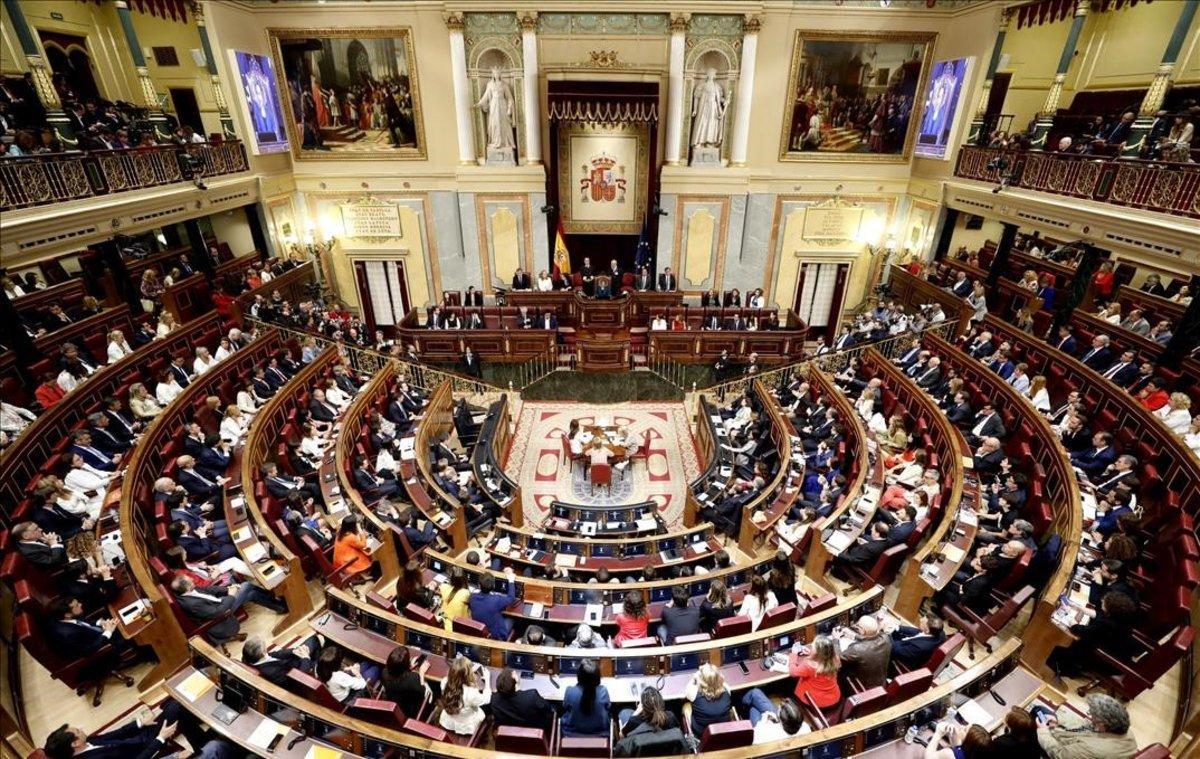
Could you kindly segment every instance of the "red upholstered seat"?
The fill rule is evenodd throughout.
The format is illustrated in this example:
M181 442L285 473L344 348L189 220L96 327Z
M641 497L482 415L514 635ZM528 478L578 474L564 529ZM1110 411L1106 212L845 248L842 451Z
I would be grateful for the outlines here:
M710 724L705 730L700 742L699 750L703 752L739 748L752 745L753 741L754 729L752 723L748 720L733 721Z

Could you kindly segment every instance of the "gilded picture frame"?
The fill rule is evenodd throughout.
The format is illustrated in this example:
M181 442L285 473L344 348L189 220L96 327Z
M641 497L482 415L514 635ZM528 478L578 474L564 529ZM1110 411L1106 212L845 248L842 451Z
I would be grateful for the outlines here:
M557 149L559 197L563 227L566 234L637 234L641 231L646 204L649 152L649 132L646 122L626 122L602 126L576 122L563 122L559 129ZM606 140L634 142L630 150L611 156L601 155L605 150L591 150L585 145L592 139L603 149ZM614 204L622 208L620 212L611 214L611 218L596 218L607 214L594 212L595 207ZM586 186L581 184L581 178L587 182Z
M268 28L268 33L277 82L283 106L292 155L296 160L427 160L427 150L420 91L420 81L411 26L382 28ZM332 62L324 71L334 71L336 81L304 84L292 78L297 74L295 62L285 48L299 40L331 41L348 40L358 44L356 60L369 60L364 42L390 41L395 57L403 56L403 75L377 81L373 62L368 64L373 84L381 84L393 93L394 111L385 106L378 86L368 89L378 107L373 107L365 123L336 125L350 128L368 126L354 130L364 135L346 134L344 143L333 142L325 136L334 124L326 122L314 128L308 128L318 119L302 119L297 111L306 93L313 101L312 90L327 90L341 96L338 110L345 116L347 81L354 85L354 74L361 72L338 69L338 62ZM326 117L332 120L333 107L326 103ZM388 125L397 124L394 132ZM351 60L347 51L347 64Z
M780 131L779 160L786 162L813 161L867 163L905 163L912 159L917 126L920 122L923 96L931 68L936 32L865 32L801 30L795 32L787 83L787 93ZM813 67L805 52L819 56L820 51L837 50L840 42L848 52L884 53L899 49L919 53L919 61L905 60L899 67L873 69L876 74L887 73L888 83L875 82L863 85L853 98L829 97L830 79L825 66ZM903 95L909 98L907 116L902 128L886 117L875 122L875 114L885 112L891 99ZM813 113L820 119L820 129L810 129ZM814 142L806 138L810 132L822 136ZM840 106L841 113L830 113ZM832 88L836 97L836 82Z

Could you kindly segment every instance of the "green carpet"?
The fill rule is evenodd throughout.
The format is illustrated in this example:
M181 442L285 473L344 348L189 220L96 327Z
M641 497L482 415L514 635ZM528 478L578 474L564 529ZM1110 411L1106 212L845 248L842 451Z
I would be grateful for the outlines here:
M630 372L594 373L558 371L554 372L529 386L522 394L524 400L572 400L599 403L617 403L635 401L683 401L683 392L652 373L644 371Z

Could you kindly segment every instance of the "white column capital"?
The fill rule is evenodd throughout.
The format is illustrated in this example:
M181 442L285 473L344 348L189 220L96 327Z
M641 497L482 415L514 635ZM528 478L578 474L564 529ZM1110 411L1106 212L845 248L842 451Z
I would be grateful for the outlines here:
M523 34L528 33L536 33L538 14L536 11L522 11L518 13L518 22Z
M758 34L761 30L763 22L760 16L751 14L745 17L744 26L744 34L747 35Z
M670 16L669 28L672 35L679 34L685 34L687 30L691 15L690 13L672 13Z
M463 13L458 11L447 11L442 15L448 30L452 32L457 31L461 33L465 25L465 18Z

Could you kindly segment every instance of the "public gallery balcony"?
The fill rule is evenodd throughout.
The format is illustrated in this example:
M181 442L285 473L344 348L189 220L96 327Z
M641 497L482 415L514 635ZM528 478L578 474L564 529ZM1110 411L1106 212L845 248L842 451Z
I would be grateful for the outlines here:
M955 173L957 177L1030 190L1091 200L1114 205L1200 219L1200 164L1133 159L1117 159L1098 156L969 146L963 146L959 152Z
M0 159L0 212L155 187L248 171L249 167L244 145L239 140L185 145L174 144L115 150L70 151Z

